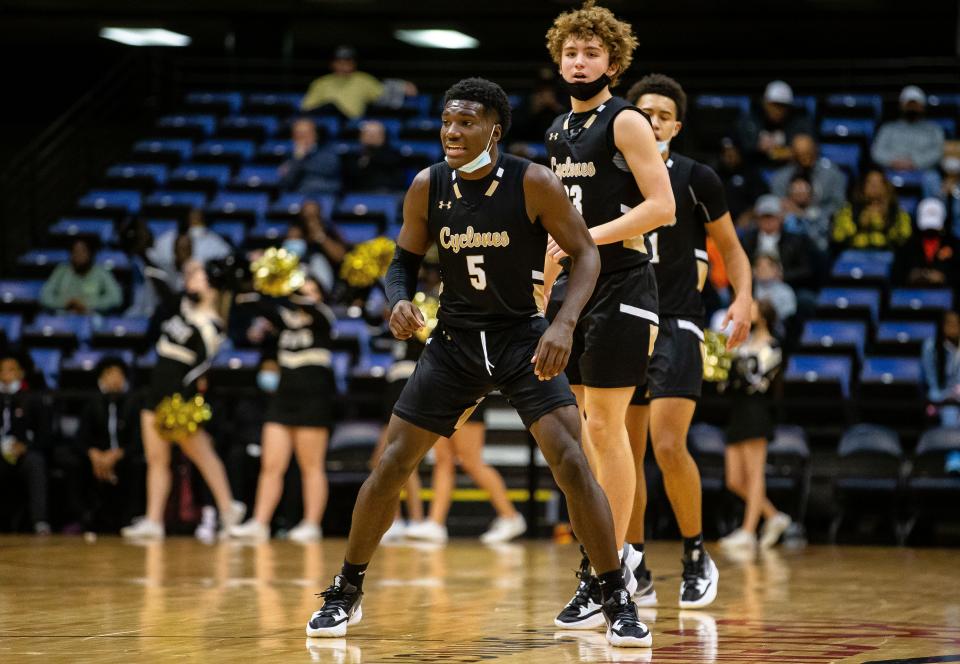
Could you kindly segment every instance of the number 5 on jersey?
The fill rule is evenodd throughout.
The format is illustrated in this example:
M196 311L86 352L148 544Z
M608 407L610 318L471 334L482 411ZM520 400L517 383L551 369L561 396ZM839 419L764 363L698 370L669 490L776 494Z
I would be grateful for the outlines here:
M485 272L482 267L484 258L483 255L470 255L465 257L471 284L476 290L485 290L487 283Z

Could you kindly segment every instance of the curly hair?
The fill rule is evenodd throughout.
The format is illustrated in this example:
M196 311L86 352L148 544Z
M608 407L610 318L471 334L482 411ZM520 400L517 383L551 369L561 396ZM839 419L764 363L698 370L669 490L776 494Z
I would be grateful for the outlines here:
M508 97L502 88L494 82L478 77L474 77L461 80L446 91L443 103L445 107L450 100L459 100L472 101L482 104L486 111L493 110L497 115L497 120L502 127L501 138L508 133L511 123L511 109Z
M616 65L616 71L611 78L611 86L616 85L620 77L631 65L633 52L639 43L630 24L620 20L607 8L595 6L595 0L587 0L580 8L563 13L557 17L546 35L546 46L554 62L560 66L564 44L569 38L588 40L597 37L609 54L610 65Z
M626 94L626 99L635 105L644 94L657 94L668 98L674 101L677 112L677 120L683 122L687 107L687 97L682 87L675 79L662 74L652 73L644 77L632 86Z

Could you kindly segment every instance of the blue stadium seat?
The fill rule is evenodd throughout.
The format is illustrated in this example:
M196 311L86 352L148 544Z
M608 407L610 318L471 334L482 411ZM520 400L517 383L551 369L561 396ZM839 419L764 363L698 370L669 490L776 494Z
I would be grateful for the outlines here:
M142 191L165 184L168 173L168 168L166 164L150 163L122 163L111 166L107 171L106 183L111 186L116 186L122 188L136 188Z
M866 327L864 323L859 321L819 320L809 320L804 326L800 342L801 346L806 350L811 351L849 353L853 352L858 358L862 357L866 340Z
M95 388L98 377L93 373L96 366L104 357L114 357L123 361L127 367L132 368L135 359L132 351L128 349L98 349L96 350L78 350L69 356L61 358L60 367L59 387L62 389Z
M344 396L347 392L349 371L352 364L350 352L332 352L332 368L338 393Z
M255 248L260 248L272 246L279 246L283 241L286 236L289 226L288 222L260 222L250 229L247 234L246 241L248 247Z
M26 252L17 258L17 264L18 268L24 275L37 276L48 276L55 268L58 265L69 261L69 250L65 249L54 249L38 248Z
M220 221L209 224L210 230L228 241L236 248L243 247L246 236L246 226L244 222L240 221Z
M360 152L361 148L359 141L355 140L335 140L330 145L336 153L342 156L349 153L356 153Z
M919 358L901 357L885 357L869 356L864 359L864 363L860 375L861 387L866 384L887 386L896 385L905 385L912 387L915 391L919 389L922 380L921 365Z
M939 319L942 312L953 308L953 292L947 288L939 289L896 288L891 291L889 302L889 309L892 315L913 319Z
M954 93L933 93L927 95L927 109L928 113L939 111L944 111L951 115L956 115L960 109L960 94Z
M439 144L439 133L441 125L441 120L434 118L429 118L419 117L409 119L405 121L400 132L400 137L401 141L408 141L431 140Z
M402 120L395 118L388 118L367 116L363 118L351 120L347 121L341 128L339 136L347 139L356 138L359 133L359 129L361 124L366 121L377 121L383 124L386 130L388 141L393 142L399 141L399 135L403 125Z
M443 149L438 140L408 140L397 143L397 147L403 157L421 157L432 163L440 161L443 157Z
M0 328L3 332L4 336L9 343L16 344L19 342L23 325L23 319L20 314L12 313L0 313Z
M259 350L242 349L225 349L218 352L211 363L213 367L233 370L254 368L258 368L261 358L261 354Z
M874 350L888 354L903 355L918 355L923 342L927 338L933 338L936 333L936 324L932 322L916 321L884 320L879 323L874 339Z
M227 184L231 175L231 169L229 165L223 164L196 164L192 163L180 165L171 174L167 185L169 189L196 191L202 191L208 195L212 195Z
M251 93L247 95L244 104L245 111L251 113L269 113L286 115L299 112L303 97L303 93Z
M353 245L367 241L380 236L380 228L378 224L374 223L350 223L337 225L338 230L346 243Z
M30 348L28 352L37 369L44 377L48 388L54 389L58 387L60 364L62 354L60 350L55 348Z
M940 125L944 132L945 138L949 140L956 138L956 134L957 124L956 119L944 117L932 117L928 119L937 124Z
M883 285L889 282L893 261L893 252L881 251L846 250L838 258L831 269L831 277L834 281L867 283Z
M175 215L196 208L204 208L208 196L202 191L164 191L156 191L145 200L145 207L154 213Z
M825 355L808 355L796 354L789 358L784 376L784 380L787 392L802 396L813 396L826 399L840 397L846 398L850 395L851 379L851 361L848 357Z
M223 217L243 219L253 222L262 218L268 209L269 201L268 194L261 192L242 192L222 191L207 205L207 213L216 217Z
M806 114L812 121L815 117L816 119L818 103L816 96L812 95L794 95L794 107L798 108Z
M195 140L200 140L212 136L216 129L216 119L213 115L199 114L176 114L163 116L156 121L157 128L162 131L156 132L172 136L188 138Z
M237 92L225 92L195 91L187 94L185 99L186 105L196 108L200 108L220 114L236 113L239 112L243 104L243 99L241 94Z
M45 314L41 313L36 316L31 324L24 327L22 331L22 338L25 344L31 347L41 346L45 347L74 348L82 343L86 343L91 337L91 316L61 313L53 314Z
M260 190L276 189L280 180L278 169L274 166L262 166L248 165L242 167L236 176L232 179L232 187Z
M342 120L337 117L329 115L311 115L310 117L314 122L318 130L318 140L321 142L332 139L338 136L341 130Z
M94 317L92 324L91 345L98 347L112 347L139 348L145 341L149 326L149 319L145 317L106 316L104 317Z
M133 153L141 158L154 162L160 162L170 165L190 159L193 152L193 141L186 139L175 139L151 138L138 141L134 146Z
M268 115L238 115L223 118L220 122L218 133L221 137L230 138L240 138L261 141L273 137L278 130L279 122L276 117Z
M335 202L335 196L331 194L308 195L297 193L284 193L269 207L269 217L280 219L293 219L299 217L303 204L309 200L317 201L325 220L330 219L333 213Z
M370 349L370 332L366 321L361 318L338 318L335 323L332 332L332 350L349 352L354 361L358 360L368 354Z
M150 350L137 357L136 362L136 368L150 370L155 366L157 361L156 349L152 348Z
M429 114L433 101L432 97L428 94L406 95L399 106L385 104L378 101L371 103L367 110L368 114L372 116L385 117L395 117L406 118L425 115ZM513 95L508 95L509 99Z
M743 95L719 95L701 94L696 97L694 102L697 109L738 109L741 114L748 114L750 110L750 100L749 96Z
M0 308L7 310L29 310L36 307L43 284L42 280L7 279L0 281Z
M919 171L907 171L891 169L886 169L886 174L892 185L898 190L902 191L904 190L916 192L917 194L922 193L923 181L923 172Z
M133 190L92 190L78 200L78 207L84 210L93 211L116 212L122 214L135 214L139 212L141 204L141 192Z
M215 139L202 142L196 146L193 157L196 162L225 162L236 166L251 159L255 153L255 146L253 141L237 139Z
M861 145L854 143L820 143L820 156L827 159L842 168L855 178L859 176L861 154L863 149Z
M258 147L256 155L258 162L264 162L272 164L278 164L289 158L292 153L292 145L289 139L285 139L281 140L273 139L262 142Z
M101 264L107 269L114 272L120 272L129 271L131 268L130 258L128 254L122 251L109 249L97 251L96 260L96 264Z
M858 288L831 287L822 289L816 300L817 315L821 317L840 318L862 318L876 321L878 317L880 308L880 292L874 289Z
M114 223L109 219L84 219L62 218L48 229L48 236L58 245L69 245L74 238L81 237L91 238L102 246L112 242L114 233Z
M824 105L826 112L835 111L839 113L855 115L859 117L871 117L875 122L881 118L883 105L882 98L879 94L864 94L840 93L829 95L826 99Z
M176 230L178 225L177 221L172 219L149 219L146 222L148 228L155 239L164 234Z
M344 195L337 209L337 217L349 219L383 218L388 225L397 221L399 206L402 200L402 194L349 193Z
M911 196L905 195L901 195L899 198L900 207L909 214L911 218L915 218L917 209L920 199L920 195L915 195Z
M820 125L820 136L825 140L833 140L858 139L867 142L872 140L876 127L876 122L871 119L843 118L824 118Z

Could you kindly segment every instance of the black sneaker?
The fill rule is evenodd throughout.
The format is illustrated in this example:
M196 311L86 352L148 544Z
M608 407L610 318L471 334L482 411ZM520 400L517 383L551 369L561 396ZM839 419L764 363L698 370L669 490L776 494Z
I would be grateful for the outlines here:
M590 629L604 625L599 579L590 573L590 562L584 553L579 571L575 572L580 582L573 597L555 619L555 626L566 629Z
M693 609L706 607L716 599L719 574L717 567L704 549L694 549L689 557L684 556L679 606L683 609Z
M653 584L651 572L647 568L645 564L645 552L637 551L629 543L624 546L623 564L631 571L637 587L632 596L638 607L650 607L658 605L657 595Z
M646 625L639 620L636 607L626 589L618 589L603 603L602 610L607 626L606 639L612 646L648 648L652 647L652 637Z
M320 594L325 600L323 606L311 616L306 628L306 636L311 637L341 637L346 634L347 626L357 623L362 619L361 600L363 593L355 586L349 583L343 575L337 575L332 586Z

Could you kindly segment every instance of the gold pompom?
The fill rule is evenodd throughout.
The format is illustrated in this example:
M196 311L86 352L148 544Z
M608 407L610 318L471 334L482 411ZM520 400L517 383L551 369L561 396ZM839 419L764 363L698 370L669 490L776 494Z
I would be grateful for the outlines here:
M381 236L359 244L346 254L342 263L340 273L341 278L350 286L356 288L365 288L371 286L379 279L384 277L394 254L395 244L392 240Z
M199 430L212 416L211 408L205 401L203 396L198 394L190 399L184 399L181 394L177 393L163 399L156 409L155 414L155 429L163 439L180 442L184 441Z
M439 300L435 297L429 296L422 292L417 292L413 299L413 303L420 308L426 324L415 333L416 338L422 343L426 343L427 339L430 337L438 322L437 316L440 305Z
M707 329L704 334L704 353L703 374L704 380L711 382L721 382L728 379L733 357L726 347L727 341L727 336Z
M251 264L251 270L254 288L259 292L269 296L280 297L289 295L304 285L305 275L299 264L298 256L281 248L268 248L263 255Z

